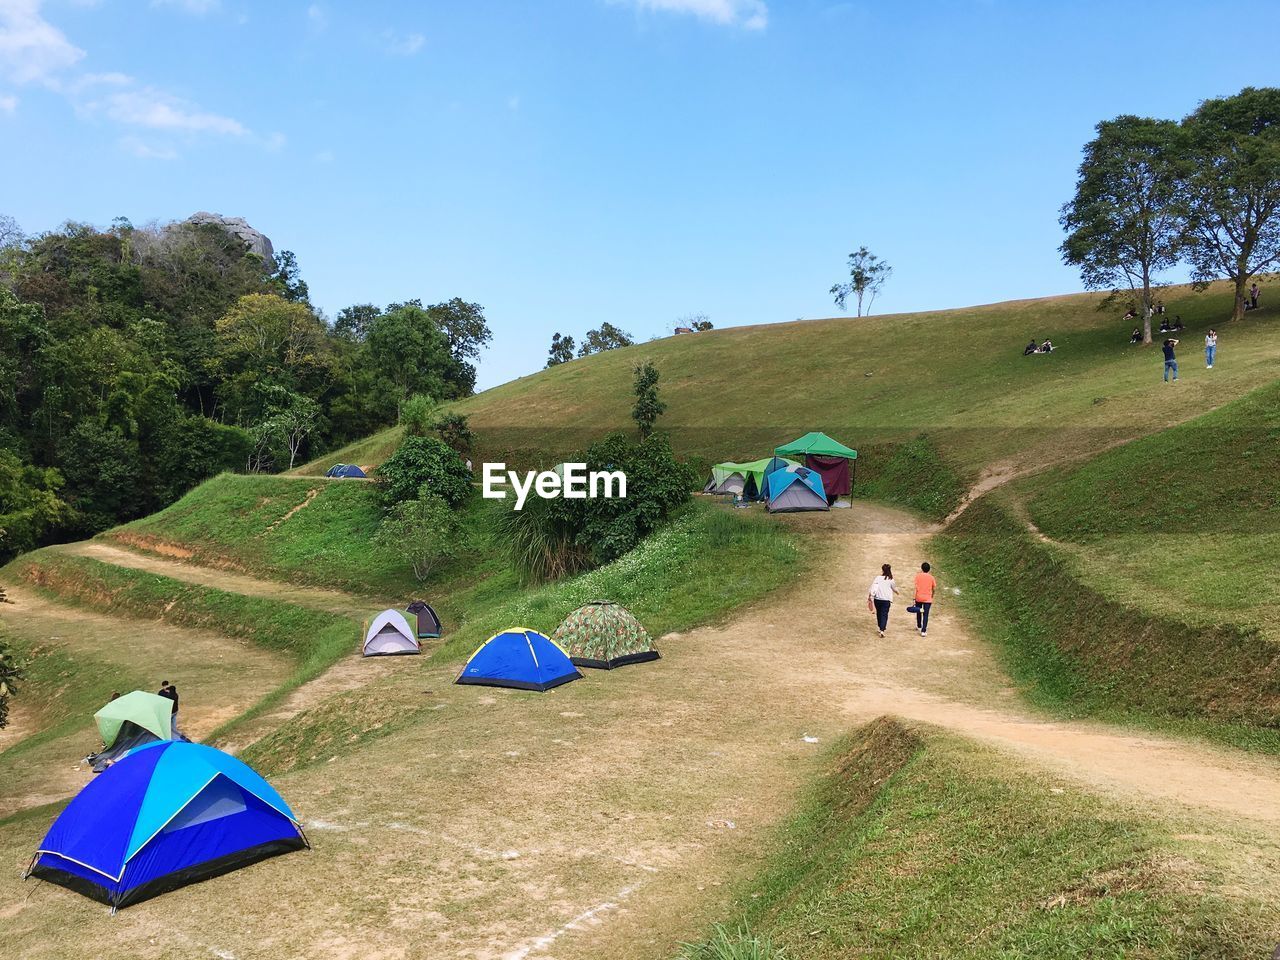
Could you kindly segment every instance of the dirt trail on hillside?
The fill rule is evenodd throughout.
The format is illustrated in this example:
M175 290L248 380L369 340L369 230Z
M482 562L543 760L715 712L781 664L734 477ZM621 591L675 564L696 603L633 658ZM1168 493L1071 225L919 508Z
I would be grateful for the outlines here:
M145 571L191 583L212 587L229 592L253 596L264 596L311 608L353 617L358 620L379 608L375 601L333 589L303 586L256 578L249 575L182 562L150 554L139 553L96 540L90 540L49 548L56 551L87 557L125 568Z
M1011 755L1010 768L1060 778L1061 789L1112 793L1129 806L1175 815L1201 835L1231 843L1241 832L1273 836L1280 816L1280 764L1210 747L1085 723L1049 721L1028 712L983 644L972 636L943 585L928 638L919 638L899 601L886 640L877 637L865 604L867 585L883 561L893 563L901 584L909 584L932 528L898 511L858 502L851 510L776 518L829 538L830 554L807 581L743 612L733 623L662 637L659 662L589 676L543 695L452 684L458 665L395 657L393 663L341 662L298 699L315 704L348 682L369 682L376 697L406 711L413 721L391 735L349 750L336 743L313 764L273 780L305 822L315 848L168 895L101 925L63 891L40 888L5 919L7 932L34 960L71 956L75 945L48 936L71 912L101 958L238 957L457 958L461 960L653 960L722 917L731 885L756 869L777 824L815 773L819 752L855 724L887 712L951 730ZM0 862L19 862L38 836L35 827L0 831ZM28 892L0 869L0 902L19 902ZM279 903L307 905L280 923Z
M123 618L59 604L26 587L7 586L12 605L6 604L0 616L6 629L37 650L56 651L74 663L77 673L67 678L67 684L93 683L93 671L109 672L119 682L132 681L144 689L155 690L165 678L177 684L182 698L181 727L188 736L198 740L249 708L281 682L291 668L286 659L249 643L210 631L182 628L159 621ZM15 702L19 723L0 740L0 817L17 810L62 799L76 792L92 776L80 758L98 746L91 709L82 717L67 717L59 702L37 704L19 697ZM70 719L69 733L24 752L21 761L6 762L4 752L19 745L26 736Z

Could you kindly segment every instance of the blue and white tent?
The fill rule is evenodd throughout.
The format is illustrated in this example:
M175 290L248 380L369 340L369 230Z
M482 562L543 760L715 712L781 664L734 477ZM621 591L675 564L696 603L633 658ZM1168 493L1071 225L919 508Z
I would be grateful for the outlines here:
M829 509L821 475L816 471L800 466L791 466L768 473L766 477L766 489L767 511L774 512L825 511Z
M487 685L542 692L582 677L564 650L546 635L528 628L516 627L494 635L470 657L455 683Z
M309 847L296 817L275 789L243 762L212 747L180 741L162 741L138 747L93 780L70 802L45 835L26 874L64 886L118 909L281 853Z

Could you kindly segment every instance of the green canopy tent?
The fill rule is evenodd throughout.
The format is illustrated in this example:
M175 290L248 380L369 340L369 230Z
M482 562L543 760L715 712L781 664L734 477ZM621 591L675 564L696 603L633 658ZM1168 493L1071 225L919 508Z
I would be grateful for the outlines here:
M790 456L803 457L805 466L818 472L822 477L824 486L830 498L845 494L851 494L853 478L856 467L857 451L820 432L811 432L774 450L778 457Z

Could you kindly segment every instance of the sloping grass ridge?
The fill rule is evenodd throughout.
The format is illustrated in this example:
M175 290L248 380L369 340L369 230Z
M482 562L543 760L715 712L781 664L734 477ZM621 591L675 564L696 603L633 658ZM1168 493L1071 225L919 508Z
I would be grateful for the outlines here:
M942 563L960 579L966 604L988 637L996 643L1010 672L1033 703L1057 711L1117 719L1215 721L1203 731L1244 745L1280 751L1280 649L1254 629L1232 624L1196 625L1143 612L1106 596L1080 579L1074 562L1059 549L1038 540L994 494L974 502L935 542Z
M1104 810L1089 796L1059 789L1011 770L1007 759L955 738L910 730L891 718L881 718L841 742L795 818L783 828L767 866L738 896L729 918L706 943L687 946L681 955L688 960L844 960L848 958L1069 958L1130 957L1210 960L1264 955L1272 940L1250 915L1196 889L1191 866L1174 862L1160 849L1169 839L1151 820Z

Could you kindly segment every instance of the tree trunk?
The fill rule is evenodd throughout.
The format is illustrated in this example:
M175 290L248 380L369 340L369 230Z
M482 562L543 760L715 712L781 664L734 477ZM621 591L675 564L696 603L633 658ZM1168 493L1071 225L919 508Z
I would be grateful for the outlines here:
M1143 343L1147 345L1152 344L1151 318L1153 313L1149 273L1144 264L1143 277L1143 291L1142 298L1143 320Z
M1242 272L1237 274L1235 281L1235 295L1233 311L1231 318L1233 320L1238 320L1243 318L1245 314L1245 309L1246 285L1249 279L1247 274Z

